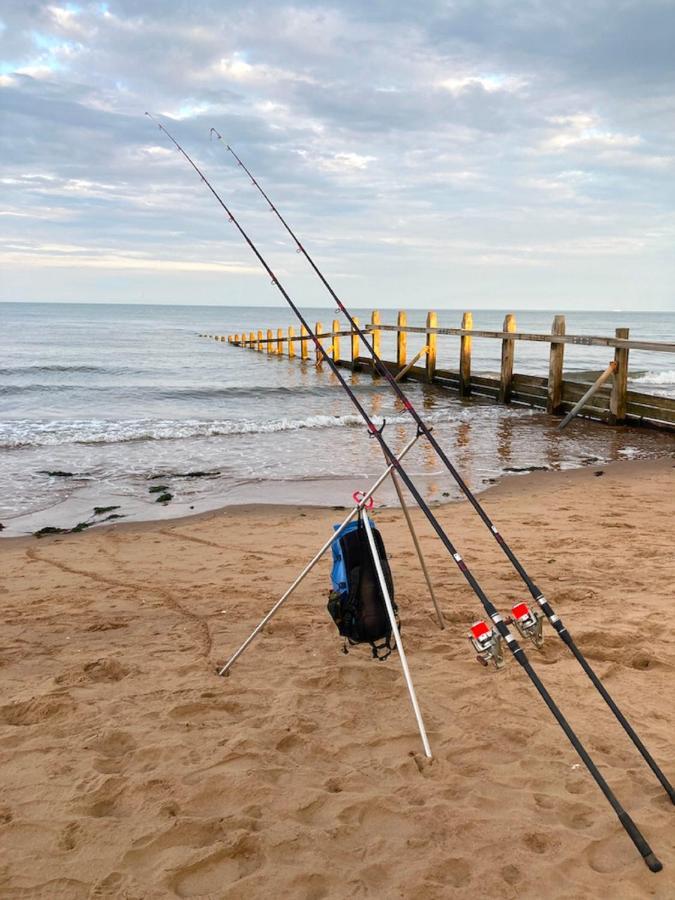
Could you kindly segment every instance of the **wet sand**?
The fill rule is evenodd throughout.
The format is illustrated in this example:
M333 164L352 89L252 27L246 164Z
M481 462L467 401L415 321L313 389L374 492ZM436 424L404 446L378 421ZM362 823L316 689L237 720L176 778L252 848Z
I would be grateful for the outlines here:
M329 562L324 560L225 680L214 673L303 567L344 511L248 505L162 523L116 525L77 535L1 541L2 605L0 739L0 893L3 898L350 898L634 898L675 896L675 809L569 653L547 627L544 649L529 656L603 772L665 865L657 876L647 870L604 799L517 664L498 672L478 666L465 636L479 612L476 600L419 513L413 513L449 627L439 632L399 510L375 512L391 558L409 662L430 737L434 760L424 759L397 658L375 663L363 647L343 656L339 637L325 609ZM482 496L485 505L672 781L675 777L675 633L673 629L675 458L508 478ZM440 506L437 513L487 592L503 611L525 596L522 586L466 502Z

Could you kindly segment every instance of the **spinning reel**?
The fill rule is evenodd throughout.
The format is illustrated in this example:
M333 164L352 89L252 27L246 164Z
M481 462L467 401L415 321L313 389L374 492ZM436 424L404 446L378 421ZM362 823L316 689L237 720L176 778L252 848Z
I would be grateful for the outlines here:
M506 620L507 624L512 624L515 626L522 638L531 641L535 648L539 649L543 644L543 636L542 629L544 617L537 608L531 608L524 602L520 602L512 607L512 615Z
M491 662L498 670L505 665L502 642L502 638L498 632L483 620L479 620L472 625L468 637L470 642L477 654L477 661L486 668ZM511 616L505 620L506 624L515 626L521 637L530 641L536 648L540 648L543 643L542 625L544 616L536 609L530 609L526 603L522 602L513 606Z
M478 620L471 627L468 638L477 653L477 661L482 665L487 667L491 661L497 669L501 668L505 663L502 644L502 639L498 632L493 629L482 620Z

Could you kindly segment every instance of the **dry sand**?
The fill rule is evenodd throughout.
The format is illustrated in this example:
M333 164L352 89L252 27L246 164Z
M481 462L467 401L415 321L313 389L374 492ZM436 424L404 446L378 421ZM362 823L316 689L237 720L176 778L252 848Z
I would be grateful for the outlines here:
M415 515L449 627L438 631L400 512L385 509L375 515L390 551L409 660L434 751L433 762L424 760L397 658L375 663L363 647L346 655L325 609L329 561L323 562L226 680L213 673L295 576L343 512L263 506L235 509L165 524L119 526L64 538L0 541L3 580L0 733L0 895L4 898L418 898L672 898L675 894L675 809L564 646L548 630L545 648L530 658L665 866L657 876L647 870L604 799L523 673L513 661L499 673L478 666L465 636L478 611L474 598L419 514ZM675 635L673 627L675 470L672 459L571 472L512 478L484 495L485 505L555 605L590 660L671 779L675 779ZM438 513L489 594L503 610L525 592L466 503L443 506Z

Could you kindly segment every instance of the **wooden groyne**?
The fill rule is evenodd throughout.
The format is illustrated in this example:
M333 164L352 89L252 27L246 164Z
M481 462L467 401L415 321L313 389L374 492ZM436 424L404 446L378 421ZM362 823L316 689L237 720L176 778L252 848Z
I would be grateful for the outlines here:
M421 381L454 391L464 398L475 396L489 397L503 404L516 403L544 409L550 414L563 416L570 412L593 384L565 378L564 367L566 345L605 347L613 352L612 377L590 397L579 414L613 424L639 424L675 430L675 399L628 390L629 355L631 350L675 354L675 343L629 339L629 328L616 328L614 337L566 334L565 316L555 315L550 334L518 332L514 315L506 314L501 331L474 330L472 312L465 312L459 328L439 328L436 312L428 312L425 326L408 326L406 312L399 311L396 325L382 324L379 311L375 310L365 328L376 352L380 356L382 332L396 333L396 361L382 360L388 369L401 380ZM260 329L246 333L225 335L200 335L236 346L321 364L321 355L304 328L298 334L292 325L285 329ZM376 377L372 358L360 355L360 338L354 330L342 330L338 320L334 320L328 332L320 321L315 324L315 334L337 365L357 371L369 371ZM514 369L517 342L549 343L549 364L547 376L519 375ZM472 373L472 343L475 338L501 341L501 365L499 377ZM437 335L460 337L459 357L456 369L440 367L437 354ZM418 352L408 361L408 335L420 336L424 343ZM349 352L342 356L343 345Z

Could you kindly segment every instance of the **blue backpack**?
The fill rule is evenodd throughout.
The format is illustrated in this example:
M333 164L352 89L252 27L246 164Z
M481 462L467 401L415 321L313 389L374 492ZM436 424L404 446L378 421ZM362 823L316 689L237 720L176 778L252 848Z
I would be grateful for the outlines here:
M387 658L392 651L392 629L364 525L360 517L357 521L350 523L332 545L333 563L331 573L332 588L330 592L327 608L341 635L345 638L343 652L348 653L348 645L367 643L371 645L373 658L382 660ZM373 536L396 619L398 625L398 611L394 599L393 581L382 538L378 530L371 522Z

